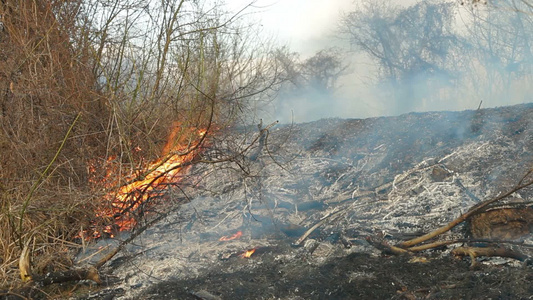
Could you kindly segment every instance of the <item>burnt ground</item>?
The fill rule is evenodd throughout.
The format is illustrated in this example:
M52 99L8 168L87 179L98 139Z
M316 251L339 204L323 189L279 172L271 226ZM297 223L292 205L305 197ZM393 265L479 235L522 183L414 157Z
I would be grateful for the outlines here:
M469 270L469 262L448 257L434 259L424 263L410 262L409 257L395 257L373 256L366 253L353 253L344 257L333 259L319 266L310 265L303 260L284 261L272 255L261 256L261 265L242 260L237 268L233 262L225 268L207 272L201 277L189 280L174 280L158 284L149 289L142 297L147 299L209 299L195 296L205 292L222 299L530 299L533 294L533 272L532 267L484 266L476 270Z
M460 244L420 253L413 257L386 256L366 242L365 237L381 234L392 244L428 232L448 223L481 201L490 199L512 188L533 164L533 103L515 106L474 111L415 113L400 116L355 120L328 119L302 124L277 126L271 129L263 149L256 148L235 160L221 165L198 166L191 172L200 178L190 191L192 201L146 231L110 263L104 271L117 278L118 283L74 298L141 299L493 299L533 299L533 265L502 258L477 258L478 265L471 270L469 258L453 258L450 252ZM309 227L339 211L344 211L318 228L298 248L292 245ZM531 206L533 191L531 187L517 192L505 200ZM257 134L257 129L234 133L235 153L244 140L252 140ZM468 238L468 227L463 223L440 239ZM220 237L231 235L238 231L244 232L242 238L225 242L218 241ZM250 258L241 258L237 254L252 247L259 250ZM232 138L213 142L213 147L220 149L231 144ZM511 246L516 250L532 257L532 247ZM180 195L168 194L169 201L180 203ZM533 238L531 234L522 239L527 245L533 245ZM211 158L224 154L214 151L204 155ZM80 254L80 264L89 260L82 258L90 253ZM104 245L102 240L94 249Z

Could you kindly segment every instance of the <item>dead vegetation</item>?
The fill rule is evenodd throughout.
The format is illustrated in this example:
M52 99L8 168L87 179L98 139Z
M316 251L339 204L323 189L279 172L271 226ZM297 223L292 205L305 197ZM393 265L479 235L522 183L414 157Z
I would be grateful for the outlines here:
M527 187L533 185L532 168L524 176L515 187L500 196L478 203L463 214L444 226L419 237L402 242L394 246L387 243L381 238L367 237L368 242L380 250L390 254L403 255L441 247L447 245L459 243L468 244L484 242L492 246L483 248L473 247L463 247L455 249L452 254L459 256L470 256L472 260L472 266L476 265L476 256L498 256L515 258L522 261L529 257L518 252L499 246L503 244L513 244L525 247L532 247L521 243L513 243L513 240L519 239L532 233L533 215L531 208L522 203L517 203L523 207L521 209L505 207L495 209L494 204ZM468 222L472 239L446 240L427 242L449 231L463 222Z
M2 156L0 169L2 180L0 204L0 286L12 282L17 272L14 268L24 244L28 243L33 250L35 267L39 271L68 269L70 250L77 248L71 241L82 224L86 223L95 207L87 181L87 161L93 157L102 155L104 148L106 106L102 95L94 91L95 79L88 65L90 58L87 53L80 52L85 47L81 41L73 45L69 39L78 32L72 23L76 7L52 1L22 2L7 1L0 5L3 29L0 35L0 82L2 94L0 98L0 145ZM60 10L62 14L54 14Z
M10 289L29 279L42 284L66 280L89 279L100 282L93 269L73 270L72 253L83 247L84 239L75 238L86 230L101 232L117 220L114 214L98 218L96 213L112 208L109 202L103 201L105 195L116 195L118 188L141 179L175 155L185 156L205 147L212 133L253 117L247 100L254 97L263 97L281 81L276 65L268 61L268 42L255 40L256 35L243 34L244 28L231 26L236 16L227 16L216 10L203 11L196 1L165 2L151 11L163 14L146 28L134 26L146 9L129 2L122 6L97 1L94 7L84 2L56 1L5 1L0 4L2 27L0 34L0 178L0 285ZM218 157L217 162L232 162L236 168L249 175L249 166L241 162L247 159L255 161L262 150L268 151L267 138L272 124L260 128L251 140L222 140L217 145L235 143L238 151ZM146 221L136 234L164 217L164 213L154 214L151 222L145 219L149 205L133 209L138 203L134 201L123 207L119 214L132 213L137 222ZM360 194L354 189L351 199L371 195L378 197L408 177L407 173L388 184L383 182ZM197 155L187 165L215 162L210 157ZM193 129L204 129L207 133L196 143ZM91 18L100 8L105 21L100 23ZM378 155L364 155L361 168ZM211 153L223 153L229 147L222 146L211 149ZM417 243L400 246L401 251L412 251ZM154 165L149 164L162 153L165 157ZM111 255L95 264L98 268L110 259ZM366 150L380 152L380 144ZM176 150L173 146L183 143L186 147ZM255 49L249 44L256 44L267 48ZM187 202L187 196L184 192L180 199ZM336 217L343 215L341 211L330 215ZM433 176L437 178L447 175L437 173ZM240 43L244 35L249 39Z
M111 196L126 184L143 178L156 166L150 163L164 154L159 166L173 156L185 157L200 153L214 132L253 118L251 100L264 101L280 81L276 66L268 63L269 41L262 41L258 35L248 35L253 28L240 26L239 17L215 8L207 8L196 1L164 2L147 8L128 1L29 1L3 1L0 5L1 24L0 45L0 178L0 287L10 288L20 285L18 265L20 261L22 279L37 278L48 272L59 274L73 267L72 255L84 246L85 233L103 232L117 221L115 214L101 216L103 211L113 211ZM134 203L120 211L141 221L147 214L142 209L132 210L139 203ZM206 131L200 140L197 136L198 130Z
M474 132L468 132L474 111L410 114L397 117L359 120L326 120L286 127L280 126L269 134L270 146L286 141L274 155L278 161L291 160L280 168L259 156L257 165L249 166L253 178L242 179L237 172L206 180L202 186L213 192L186 206L169 221L156 224L153 233L138 237L146 246L146 257L132 257L142 249L134 248L113 266L113 273L124 279L119 285L124 291L107 287L106 292L161 299L171 296L193 300L192 292L203 290L220 297L261 298L265 290L271 298L301 297L318 300L322 297L388 299L398 296L460 299L504 295L510 299L519 299L532 292L527 278L531 278L531 267L512 259L476 257L494 255L522 260L531 255L531 235L526 235L523 240L499 242L506 238L470 236L466 221L436 237L404 249L400 243L423 235L451 222L484 200L504 196L520 181L531 162L531 105L484 110L485 125ZM485 207L487 212L471 215L483 223L500 224L502 220L490 215L502 208L517 210L530 206L531 186L516 191L510 196ZM271 249L246 260L238 256L244 249ZM528 214L519 213L512 223L517 225L529 222ZM367 243L367 235L384 246L382 252ZM220 237L229 237L240 231L242 238L220 243ZM391 255L393 246L407 255ZM470 255L478 264L470 270ZM514 216L511 210L501 210L505 216ZM453 259L454 255L467 255L465 259ZM290 130L292 135L287 141L283 136ZM144 274L135 273L139 269L150 269ZM521 184L533 179L528 175ZM158 278L158 284L151 281L152 277ZM495 234L499 226L492 226Z

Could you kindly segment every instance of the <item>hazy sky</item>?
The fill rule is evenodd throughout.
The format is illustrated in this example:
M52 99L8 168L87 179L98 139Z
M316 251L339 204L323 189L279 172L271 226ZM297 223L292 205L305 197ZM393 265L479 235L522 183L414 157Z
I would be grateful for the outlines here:
M283 122L305 122L330 117L353 118L361 118L405 113L414 109L418 111L475 109L482 98L484 107L490 107L520 103L531 101L531 96L511 100L500 98L489 100L477 93L465 95L460 99L455 98L442 101L430 101L424 102L414 108L409 106L401 107L388 95L384 94L381 88L372 87L370 78L375 75L370 59L361 55L357 55L352 52L349 57L349 62L352 73L340 79L340 86L332 97L325 98L315 94L302 94L292 98L281 98L274 102L276 106L273 110L272 117ZM318 51L334 46L338 46L345 49L349 48L348 41L340 39L336 33L342 12L354 11L357 1L353 0L257 0L247 11L247 18L253 22L262 24L266 34L272 34L283 45L288 45L291 51L299 52L302 58L310 57ZM237 11L249 4L253 0L227 0L228 9ZM409 5L417 2L416 0L389 0L396 4Z
M267 33L271 33L278 38L280 42L289 44L293 50L306 55L312 55L317 51L324 48L325 41L333 40L334 32L338 24L341 11L349 11L353 4L353 0L259 0L254 3L254 10L259 13L253 15L253 18L261 21ZM229 0L228 4L231 8L236 9L243 7L251 2L249 0Z
M343 12L348 12L354 9L354 0L257 0L248 11L257 12L252 14L251 18L262 24L266 34L271 34L276 37L280 43L288 45L292 51L298 52L302 58L309 57L323 49L335 46L347 49L349 46L347 41L340 39L336 32ZM330 117L353 118L360 118L387 114L386 103L378 103L368 95L368 88L364 83L369 72L367 63L362 64L350 60L350 68L358 71L340 79L340 87L334 99L326 99L309 95L288 99L284 98L275 100L272 117L285 123L294 121L303 122ZM250 4L250 0L228 0L227 3L230 9L237 11ZM397 3L413 2L413 0L396 0Z

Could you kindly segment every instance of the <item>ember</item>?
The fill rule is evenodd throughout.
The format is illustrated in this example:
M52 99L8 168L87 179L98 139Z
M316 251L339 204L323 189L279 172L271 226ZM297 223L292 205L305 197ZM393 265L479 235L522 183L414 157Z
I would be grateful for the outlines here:
M224 236L219 239L219 241L227 241L237 239L241 237L243 233L241 232L243 231L239 231L234 234L230 236Z
M240 254L239 256L243 258L250 258L255 252L257 248L252 248L254 249L247 250Z

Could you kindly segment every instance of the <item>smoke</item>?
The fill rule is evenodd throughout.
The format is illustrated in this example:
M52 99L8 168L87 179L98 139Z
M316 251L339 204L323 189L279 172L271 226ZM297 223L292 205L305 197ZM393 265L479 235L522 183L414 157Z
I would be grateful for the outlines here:
M270 116L284 123L297 122L306 122L324 118L360 118L397 115L412 112L474 110L482 103L482 108L503 106L533 102L533 88L532 84L533 55L529 44L533 35L533 16L522 11L500 8L508 1L499 1L500 7L465 7L455 3L444 3L436 1L413 2L397 1L405 5L383 5L381 1L369 1L371 8L356 4L330 21L337 24L336 28L328 31L321 30L322 38L313 37L308 45L298 44L303 61L317 52L317 45L323 45L322 50L336 45L341 47L343 60L349 67L349 71L339 76L335 90L325 90L319 86L308 86L288 92L282 89L270 109ZM379 40L379 36L386 36L386 40ZM375 33L365 36L366 32Z

